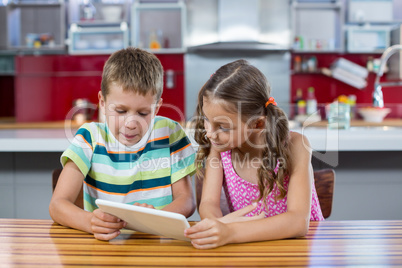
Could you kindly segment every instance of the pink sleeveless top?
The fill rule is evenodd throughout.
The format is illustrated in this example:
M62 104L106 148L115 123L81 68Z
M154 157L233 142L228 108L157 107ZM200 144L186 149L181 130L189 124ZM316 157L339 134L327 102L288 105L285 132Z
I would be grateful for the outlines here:
M223 186L229 206L230 212L236 211L249 205L260 197L259 192L258 185L247 181L238 176L233 167L232 162L231 151L221 152L221 156L224 172L224 181ZM267 200L268 211L266 210L262 200L259 201L255 210L245 216L253 216L258 215L262 212L265 212L266 217L274 216L283 213L287 211L287 196L280 200L275 201L275 196L279 195L280 193L279 189L274 185L273 191L267 196L266 202ZM311 209L310 220L313 221L320 221L324 220L321 210L313 180ZM287 191L289 180L288 177L284 179L284 186Z

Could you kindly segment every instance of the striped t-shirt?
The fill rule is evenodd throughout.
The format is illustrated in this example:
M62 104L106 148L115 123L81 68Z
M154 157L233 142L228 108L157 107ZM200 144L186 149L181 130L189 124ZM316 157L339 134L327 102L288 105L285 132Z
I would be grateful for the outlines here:
M77 132L70 146L61 156L61 162L64 167L68 159L74 162L85 177L83 185L84 193L84 209L91 212L97 208L95 201L98 198L123 203L132 204L136 202L151 204L156 208L160 209L172 202L172 192L171 185L185 176L195 174L195 152L191 145L191 143L183 129L177 122L164 117L156 116L153 120L149 129L142 139L136 144L130 147L125 146L115 139L105 123L92 123L84 124Z

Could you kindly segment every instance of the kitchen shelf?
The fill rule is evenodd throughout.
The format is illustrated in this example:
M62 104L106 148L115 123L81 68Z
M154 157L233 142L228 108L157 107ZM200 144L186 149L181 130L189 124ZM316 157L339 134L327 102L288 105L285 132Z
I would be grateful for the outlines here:
M131 45L133 46L142 48L154 53L183 53L186 51L184 41L186 30L186 6L183 0L179 0L176 2L155 3L143 2L136 0L131 7Z
M129 43L129 30L126 22L122 22L121 24L116 26L92 27L84 27L73 24L70 27L68 34L69 38L68 40L69 54L110 54L120 49L128 47Z
M7 5L2 7L2 15L4 12L7 17L7 25L3 26L5 28L4 32L5 38L2 42L5 47L9 50L26 51L30 51L36 53L65 50L65 46L64 42L65 38L65 6L63 2L46 2L26 2L14 3L12 2ZM46 40L42 39L46 35Z
M342 1L330 2L302 2L292 1L291 6L292 17L293 40L300 39L298 45L294 43L294 50L298 52L305 51L317 53L324 52L335 52L344 51L344 34L343 30L344 20L344 9Z

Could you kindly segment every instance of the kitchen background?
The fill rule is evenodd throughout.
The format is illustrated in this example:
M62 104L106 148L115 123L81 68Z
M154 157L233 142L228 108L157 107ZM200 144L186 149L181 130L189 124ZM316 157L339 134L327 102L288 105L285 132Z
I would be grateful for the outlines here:
M297 99L307 99L309 88L313 87L321 117L325 119L325 106L337 99L362 107L371 105L375 79L379 66L379 58L388 46L401 43L402 0L301 0L297 1L275 0L126 0L15 1L1 0L0 5L0 123L12 123L59 122L73 117L71 110L81 99L91 104L91 119L97 120L97 93L100 88L101 75L104 62L113 51L130 45L144 48L156 54L163 64L165 71L164 105L159 113L183 122L191 119L194 113L198 91L214 71L222 65L238 58L247 59L264 73L270 82L275 99L291 119L295 119ZM400 152L367 152L346 150L346 152L337 152L340 162L336 168L337 182L333 219L402 218L401 198L397 197L402 189ZM25 202L18 202L20 196L31 196L33 188L40 193L49 191L49 166L59 167L59 152L41 152L39 162L37 154L22 152L0 152L0 182L3 186L1 192L0 217L31 217L48 218L47 212L38 207L48 203L49 194L37 195L37 209L28 208ZM402 119L402 91L400 86L383 87L385 107L391 108L390 119ZM381 78L381 82L402 80L402 69L399 59L401 54L397 53L391 58L387 74ZM381 184L383 188L381 193L390 196L390 210L383 212L383 202L362 208L362 203L372 202L378 188L377 178L387 173ZM339 58L345 59L362 67L368 73L362 78L347 72L343 74ZM315 169L329 166L314 157L313 162ZM360 190L362 201L354 205L354 194ZM16 200L12 208L2 201ZM354 119L360 119L359 113L352 113ZM34 178L39 184L31 184Z

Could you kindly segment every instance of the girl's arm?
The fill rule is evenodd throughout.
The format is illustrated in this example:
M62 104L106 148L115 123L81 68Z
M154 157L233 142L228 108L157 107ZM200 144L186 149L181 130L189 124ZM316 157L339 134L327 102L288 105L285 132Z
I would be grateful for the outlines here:
M220 153L215 151L212 146L209 156L206 161L205 173L204 175L203 182L202 195L200 204L199 208L199 212L201 219L208 218L214 219L219 218L223 216L220 206L220 200L223 182L223 170L222 166Z
M173 201L162 209L168 211L174 212L182 214L187 217L190 217L194 213L195 209L195 201L192 188L191 177L188 175L181 179L176 182L172 184L172 189Z
M49 209L50 215L54 221L62 225L77 229L94 234L95 238L102 240L109 240L114 238L120 234L119 230L125 226L125 223L116 217L109 214L105 213L98 209L92 213L84 210L76 206L74 203L81 189L84 177L80 170L74 162L68 161L65 165L62 171L50 202Z
M225 224L215 219L207 219L186 230L185 233L192 241L193 245L197 248L202 249L212 248L231 243L239 243L257 241L273 240L303 236L308 232L311 205L313 172L311 165L311 150L308 140L303 136L297 133L291 133L291 151L293 167L290 173L290 178L287 196L287 212L272 217L250 221L238 222L234 222Z

